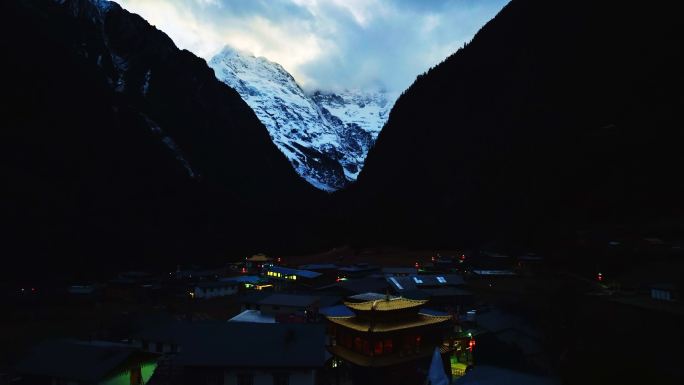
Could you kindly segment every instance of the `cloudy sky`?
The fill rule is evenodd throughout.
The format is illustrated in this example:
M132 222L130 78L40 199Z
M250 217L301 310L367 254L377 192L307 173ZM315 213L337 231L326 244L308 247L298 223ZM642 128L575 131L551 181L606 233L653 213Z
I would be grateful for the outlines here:
M471 39L475 32L498 12L509 0L116 0L126 9L139 14L170 36L180 48L185 48L208 60L224 46L229 45L279 63L290 72L306 90L325 89L384 87L393 92L400 92L410 85L417 75L438 63Z

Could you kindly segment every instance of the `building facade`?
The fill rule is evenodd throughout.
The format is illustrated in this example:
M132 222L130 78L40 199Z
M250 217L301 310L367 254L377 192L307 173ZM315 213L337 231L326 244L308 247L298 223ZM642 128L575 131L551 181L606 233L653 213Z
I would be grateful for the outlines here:
M350 379L354 384L376 384L380 383L403 384L420 384L424 382L433 352L437 348L443 356L445 370L449 373L449 356L455 348L448 339L453 332L454 326L451 315L433 315L420 312L420 308L428 301L402 298L390 298L388 295L385 299L362 302L345 302L346 306L354 313L350 316L328 316L328 332L331 337L331 345L328 349L334 358L333 366L338 370L336 376Z

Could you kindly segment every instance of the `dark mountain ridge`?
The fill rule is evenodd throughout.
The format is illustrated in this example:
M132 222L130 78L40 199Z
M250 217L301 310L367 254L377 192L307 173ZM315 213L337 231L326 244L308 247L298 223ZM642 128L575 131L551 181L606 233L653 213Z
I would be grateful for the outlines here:
M179 50L165 34L113 3L87 0L45 1L3 1L0 18L0 49L3 53L2 65L4 102L0 107L2 118L2 172L6 181L2 202L4 231L3 254L11 263L30 268L37 263L69 269L77 264L84 269L107 265L173 265L175 261L204 260L224 261L251 252L274 249L295 250L314 238L303 224L313 221L316 210L306 210L327 198L300 178L271 141L264 126L235 91L217 80L205 61L184 50Z
M344 210L360 213L354 222L366 224L348 236L357 240L371 233L376 242L446 245L481 244L488 241L507 239L527 247L572 235L577 229L594 224L631 225L666 219L681 220L683 183L675 172L684 162L684 154L681 150L683 97L682 23L669 2L645 5L625 2L513 0L492 20L484 26L469 44L423 75L399 98L356 184L340 194Z

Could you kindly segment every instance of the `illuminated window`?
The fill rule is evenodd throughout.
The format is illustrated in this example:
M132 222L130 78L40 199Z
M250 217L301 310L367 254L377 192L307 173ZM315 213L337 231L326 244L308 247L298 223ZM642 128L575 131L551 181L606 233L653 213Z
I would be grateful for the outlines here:
M438 281L438 282L443 284L447 283L446 279L444 277L440 276L439 276L437 277L436 277Z
M387 354L392 353L393 347L393 343L391 339L386 339L384 342L384 353Z
M376 341L374 345L374 354L377 355L381 355L383 352L383 342L381 341Z
M363 353L366 355L370 356L371 354L371 345L368 341L364 339L363 342Z

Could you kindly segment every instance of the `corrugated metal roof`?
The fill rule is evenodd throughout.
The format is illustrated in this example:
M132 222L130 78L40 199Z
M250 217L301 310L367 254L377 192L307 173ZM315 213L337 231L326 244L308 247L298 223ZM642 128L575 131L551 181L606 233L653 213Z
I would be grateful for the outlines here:
M271 271L276 272L287 275L295 275L299 277L309 278L311 279L316 278L322 275L322 274L314 271L298 269L289 268L280 266L273 266L266 269L267 271Z
M312 305L319 301L319 297L315 296L308 295L292 294L273 294L259 301L259 305L276 305L280 306L303 307L311 306Z
M211 324L202 324L187 328L183 331L185 335L177 360L179 364L187 366L252 368L288 368L321 368L326 360L324 326L320 324L296 324L229 322L220 322Z
M130 347L119 344L108 343L104 344L89 343L85 341L55 340L42 343L33 348L26 357L17 364L16 369L19 373L41 376L46 376L86 382L94 382L104 379L134 354L135 350Z

